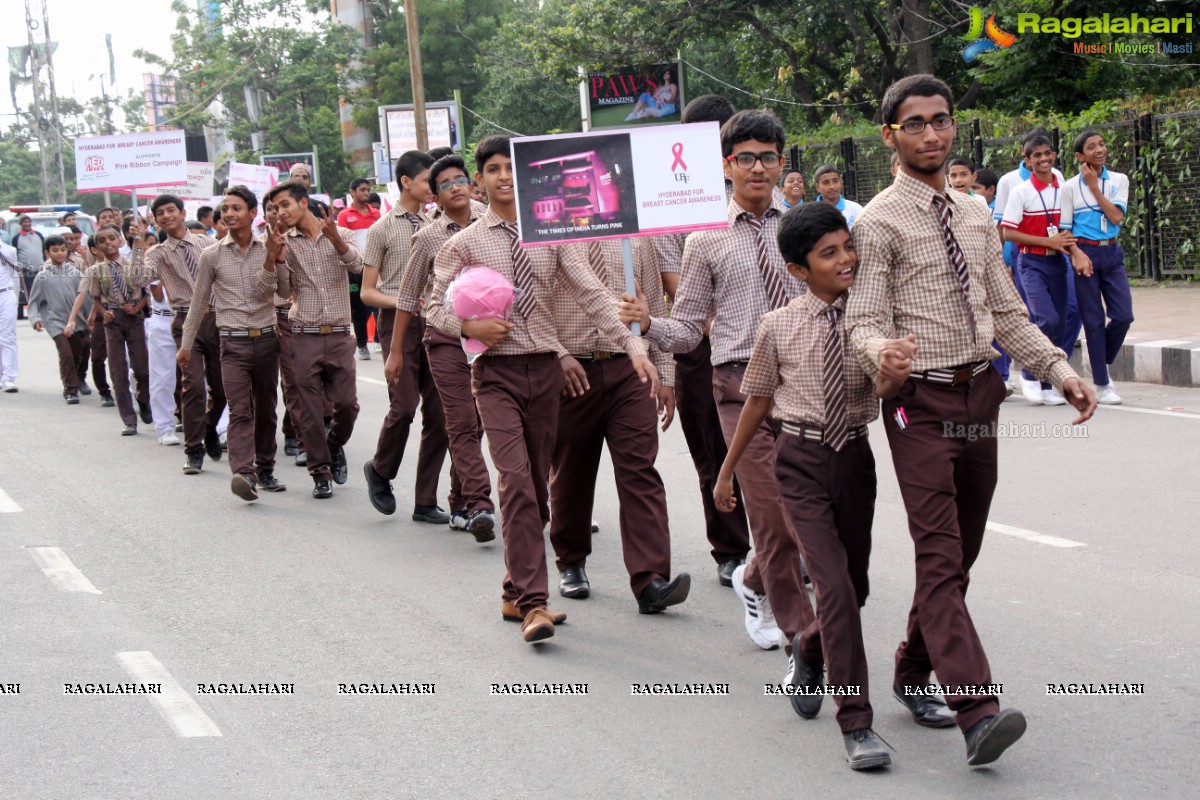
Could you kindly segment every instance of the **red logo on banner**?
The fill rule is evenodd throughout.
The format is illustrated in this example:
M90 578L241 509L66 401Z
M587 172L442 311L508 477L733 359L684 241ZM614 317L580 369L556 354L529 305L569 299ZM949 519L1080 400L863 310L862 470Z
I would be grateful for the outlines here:
M85 161L85 170L88 172L99 172L104 170L105 164L104 158L100 156L90 156Z

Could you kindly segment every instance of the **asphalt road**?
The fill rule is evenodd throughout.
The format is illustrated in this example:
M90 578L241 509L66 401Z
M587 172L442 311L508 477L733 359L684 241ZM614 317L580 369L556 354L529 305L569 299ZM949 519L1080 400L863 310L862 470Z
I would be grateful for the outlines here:
M401 513L383 518L368 505L359 467L370 456L386 403L380 358L358 363L361 416L348 450L351 480L328 501L313 501L306 472L285 462L277 471L290 490L247 505L230 494L224 460L192 478L181 474L182 449L158 446L150 432L122 439L116 409L101 409L95 394L74 408L63 404L50 339L22 326L20 394L0 396L0 798L182 798L683 797L1105 798L1190 797L1200 774L1191 748L1200 621L1195 453L1200 451L1200 391L1125 383L1123 409L1101 408L1083 438L1018 438L1001 441L1001 476L990 534L972 578L969 601L1006 706L1021 708L1030 720L1027 735L990 768L969 769L959 732L917 728L887 690L913 587L912 551L882 428L871 428L881 477L870 598L863 615L878 731L896 749L892 768L869 775L849 771L830 702L814 722L797 718L785 698L763 696L763 685L783 680L785 657L755 649L742 629L741 605L714 579L691 461L677 426L663 436L660 469L668 486L676 568L694 575L688 603L659 616L638 616L620 558L611 468L602 471L595 516L602 526L589 567L593 598L551 603L571 616L549 644L531 648L498 613L503 550L441 527L411 522L412 457L397 480ZM631 683L729 683L728 696L632 697ZM1145 696L1047 696L1047 683L1145 683ZM495 696L494 683L587 683L585 696ZM63 684L163 682L162 696L67 694ZM434 683L434 695L347 695L337 687L350 683ZM1003 406L1002 421L1069 423L1071 409L1031 407L1016 399ZM201 695L198 683L294 684L290 695Z

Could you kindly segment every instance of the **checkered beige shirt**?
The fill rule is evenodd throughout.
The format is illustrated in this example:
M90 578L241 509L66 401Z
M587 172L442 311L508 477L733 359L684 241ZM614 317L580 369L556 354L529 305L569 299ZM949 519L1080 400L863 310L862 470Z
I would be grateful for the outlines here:
M728 206L729 229L697 232L688 236L683 250L682 273L670 319L654 318L646 337L668 352L688 353L700 343L708 319L713 318L711 337L713 365L749 360L754 344L754 334L762 318L770 309L766 287L758 263L757 232L745 217L748 213L733 199ZM782 206L774 200L763 221L763 235L766 239L768 260L771 267L780 273L788 301L807 292L807 287L788 273L776 242Z
M999 354L991 346L993 337L1019 362L1060 390L1062 382L1076 376L1061 349L1055 348L1028 318L1028 313L1002 260L1001 245L992 217L980 202L945 188L952 213L951 227L967 262L970 278L970 302L977 323L973 339L959 281L948 256L938 212L933 205L934 190L901 171L893 183L869 203L852 231L860 263L847 307L846 324L855 353L869 376L877 374L880 348L885 340L914 334L918 350L912 370L919 372L993 359Z
M593 319L576 300L568 281L561 275L556 282L553 297L553 310L558 339L566 350L575 355L588 355L597 351L620 351L620 347L611 337L601 332ZM651 243L645 238L636 238L631 241L634 264L634 273L648 299L651 315L662 317L667 313L661 281ZM621 242L617 240L596 241L602 253L604 274L601 278L614 298L618 300L625 291L624 262ZM650 345L650 356L659 372L661 385L674 387L674 359L656 346ZM590 245L584 245L585 255L589 253Z
M288 293L287 276L277 271L269 272L263 268L267 252L266 246L257 238L253 238L244 254L232 236L228 235L201 254L195 289L200 297L215 291L216 321L218 328L235 329L262 328L276 324L275 295L277 289L282 293ZM182 336L181 348L191 350L204 315L196 313L188 313Z
M131 282L131 275L132 271L129 259L119 255L116 262L121 268L121 272L127 287L129 298L118 298L113 294L114 290L108 269L108 260L98 262L87 269L80 281L80 291L99 300L104 305L119 305L125 302L138 302L142 293L140 288L134 288Z
M783 421L824 428L826 420L823 376L825 344L831 324L825 314L829 306L811 293L806 293L765 316L759 326L752 355L741 382L742 393L755 396L770 396L774 398L773 416ZM869 423L878 416L879 403L874 392L874 383L857 363L845 332L844 317L837 322L842 330L846 404L849 428L853 430ZM832 304L838 308L845 308L845 295Z
M631 357L647 354L646 343L632 336L618 318L615 300L587 263L585 247L579 244L526 247L535 284L525 288L533 292L537 302L535 314L527 320L514 310L509 316L514 327L499 346L487 353L495 355L515 355L541 353L568 354L557 338L552 310L554 282L560 274L567 280L575 297L606 334ZM461 336L461 321L443 301L448 285L465 267L486 266L513 280L514 274L510 236L499 226L505 221L489 208L488 212L476 223L453 237L443 246L435 260L435 285L426 313L427 321L446 334Z
M416 314L423 298L427 304L433 288L434 276L434 263L437 255L448 240L462 229L445 214L441 214L413 236L408 264L404 270L403 278L396 293L398 310ZM475 206L479 206L486 214L486 206L473 202L468 225L478 220L482 214L477 215Z
M180 240L169 237L162 243L145 250L134 248L130 260L134 286L143 287L161 280L174 310L183 310L190 306L193 293L193 280L188 269L184 251L190 247L198 265L202 251L216 243L211 237L190 231Z
M365 269L378 269L379 273L376 288L385 295L396 296L399 292L405 269L410 260L412 238L419 228L429 224L429 218L422 213L417 215L421 220L421 226L415 225L406 215L406 210L398 204L368 229L362 260Z
M288 281L296 297L293 321L294 325L307 327L325 325L345 326L351 324L351 317L347 273L357 274L362 272L362 259L352 240L342 239L348 248L344 255L339 256L333 244L321 230L315 239L311 239L296 227L287 232L286 251L286 265L275 265L281 282Z

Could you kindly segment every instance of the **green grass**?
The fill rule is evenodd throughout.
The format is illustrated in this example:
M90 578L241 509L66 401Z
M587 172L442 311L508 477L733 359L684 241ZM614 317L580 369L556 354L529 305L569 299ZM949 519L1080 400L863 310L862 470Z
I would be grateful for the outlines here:
M619 104L621 105L608 106L593 112L592 121L593 127L634 127L639 125L658 124L670 122L679 122L680 114L678 108L676 114L653 123L649 120L644 120L629 122L625 122L625 117L632 111L635 104Z

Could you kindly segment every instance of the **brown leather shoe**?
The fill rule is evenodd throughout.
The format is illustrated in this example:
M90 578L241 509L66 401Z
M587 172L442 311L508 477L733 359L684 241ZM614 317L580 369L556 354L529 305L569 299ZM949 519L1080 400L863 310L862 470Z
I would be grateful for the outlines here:
M523 617L520 613L518 608L513 602L503 599L501 608L502 618L507 621L519 622L523 622ZM564 623L568 615L564 612L549 612L553 621L556 626Z
M555 626L552 616L544 606L530 611L523 621L522 632L524 640L529 643L535 643L553 637L555 632Z

